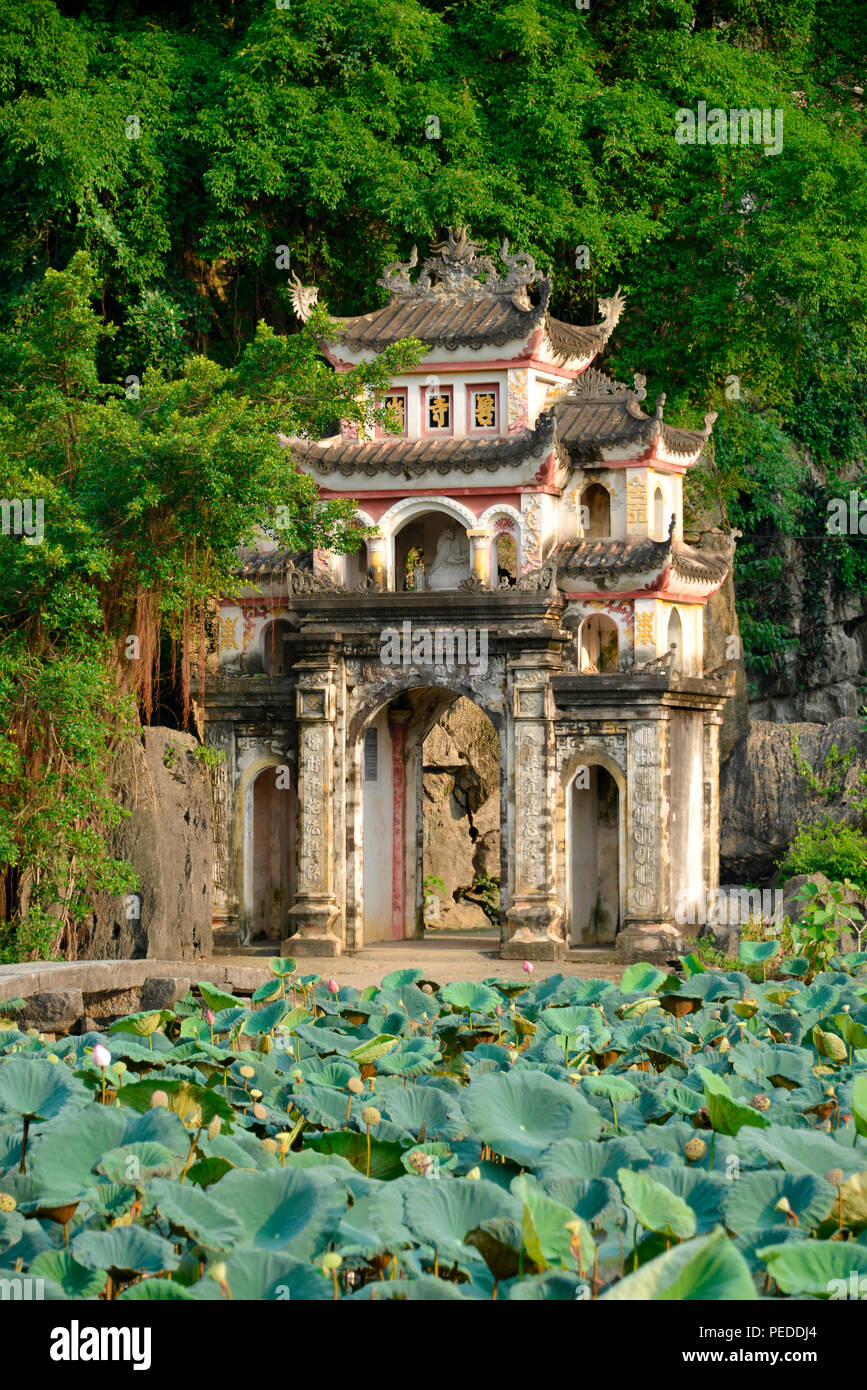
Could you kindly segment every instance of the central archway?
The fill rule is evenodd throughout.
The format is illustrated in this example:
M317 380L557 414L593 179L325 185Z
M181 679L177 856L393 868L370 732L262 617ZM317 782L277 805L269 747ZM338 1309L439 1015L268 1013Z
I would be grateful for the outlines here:
M423 938L426 926L430 931L468 927L496 932L498 927L481 903L495 904L500 877L499 827L502 792L500 732L479 705L460 690L430 685L410 686L361 716L355 728L352 785L347 818L346 941L351 950L381 942ZM451 726L440 729L440 721L466 706L489 727L485 779L479 780ZM440 842L447 829L454 840L451 859ZM459 855L456 849L465 830L467 842Z

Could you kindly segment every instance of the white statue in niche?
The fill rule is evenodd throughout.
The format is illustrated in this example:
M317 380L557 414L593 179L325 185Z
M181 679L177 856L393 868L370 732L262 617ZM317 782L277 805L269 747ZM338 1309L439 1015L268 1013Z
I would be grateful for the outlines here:
M441 533L437 542L436 555L427 577L427 588L433 590L457 589L463 581L470 576L470 548L468 538L464 532L448 525Z

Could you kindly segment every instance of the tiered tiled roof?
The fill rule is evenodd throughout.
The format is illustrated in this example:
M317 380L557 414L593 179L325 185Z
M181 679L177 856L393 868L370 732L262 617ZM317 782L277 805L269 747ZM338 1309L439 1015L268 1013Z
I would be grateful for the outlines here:
M499 254L509 273L502 275L490 257L468 238L466 229L449 229L448 240L436 246L414 282L409 273L419 262L415 246L407 263L396 262L388 266L378 284L391 293L390 302L382 308L346 320L330 340L356 350L380 351L401 338L414 337L430 347L477 350L484 346L526 341L537 328L541 328L554 356L563 361L591 358L605 346L623 308L622 296L602 301L603 323L585 328L566 324L548 315L552 287L550 279L537 269L533 257L524 253L511 256L504 240Z
M640 403L646 398L645 378L636 374L634 390L599 371L589 368L576 379L569 390L556 401L553 408L557 418L557 437L574 463L583 463L598 459L600 449L627 448L645 451L661 440L668 453L686 458L696 457L709 437L716 414L707 414L703 431L676 428L664 423L662 416L666 396L658 396L654 416L645 415Z

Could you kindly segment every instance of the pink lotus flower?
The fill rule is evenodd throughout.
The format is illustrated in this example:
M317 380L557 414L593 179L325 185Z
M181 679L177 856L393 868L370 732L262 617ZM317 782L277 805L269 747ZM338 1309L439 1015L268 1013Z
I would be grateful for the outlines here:
M96 1044L93 1049L93 1058L95 1063L100 1067L104 1069L110 1066L112 1058L110 1053L106 1047L101 1044Z
M330 993L336 996L338 994L339 988L338 982L334 978L330 978L327 983L327 986Z
M530 975L533 971L534 968L532 962L525 960L522 966L523 971Z
M206 1006L203 1011L203 1016L206 1023L210 1026L212 1026L215 1020L215 1014Z

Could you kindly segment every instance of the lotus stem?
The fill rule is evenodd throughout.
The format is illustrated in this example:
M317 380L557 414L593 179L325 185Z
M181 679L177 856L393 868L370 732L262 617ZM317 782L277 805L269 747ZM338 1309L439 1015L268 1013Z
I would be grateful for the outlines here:
M30 1123L30 1117L25 1116L23 1120L23 1136L21 1160L19 1170L20 1173L26 1173L26 1156Z

